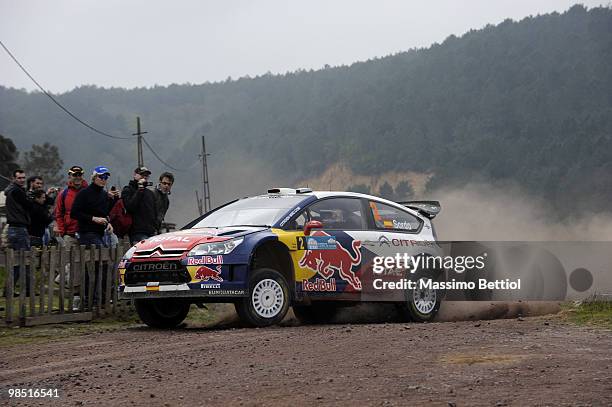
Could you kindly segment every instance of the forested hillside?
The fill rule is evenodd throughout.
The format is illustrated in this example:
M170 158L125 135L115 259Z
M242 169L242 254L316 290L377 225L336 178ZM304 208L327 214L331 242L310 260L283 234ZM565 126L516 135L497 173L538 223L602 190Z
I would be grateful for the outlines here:
M396 171L434 174L428 188L476 179L490 182L515 180L533 194L549 200L565 212L580 206L596 210L606 209L612 198L612 11L609 7L587 10L579 5L565 12L505 22L444 40L442 44L346 66L226 81L222 83L131 89L100 89L89 85L58 96L59 100L92 124L113 134L128 135L134 131L134 116L141 115L153 147L174 166L189 167L197 184L199 165L197 161L201 134L206 134L213 170L211 181L227 194L246 162L288 183L322 174L332 163L345 162L354 173L368 175ZM93 135L72 121L40 94L0 88L0 134L13 139L21 149L47 140L59 145L67 165L77 155L83 164L119 162L123 172L133 167L134 143L112 140ZM244 177L253 177L251 166Z

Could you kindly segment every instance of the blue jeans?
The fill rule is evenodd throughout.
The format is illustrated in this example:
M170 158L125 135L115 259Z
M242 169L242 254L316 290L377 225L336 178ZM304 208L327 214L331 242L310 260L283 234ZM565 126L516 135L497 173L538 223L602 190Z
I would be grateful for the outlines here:
M89 246L93 244L97 247L105 247L103 240L103 236L93 232L80 232L78 240L80 245L84 245Z
M26 227L19 227L9 226L7 235L10 248L14 250L23 250L27 251L31 249L30 237ZM30 266L25 267L26 296L30 296ZM13 271L14 284L13 289L15 286L19 280L19 266L14 266Z
M105 247L103 240L103 236L93 232L79 232L79 236L78 241L80 245L86 245L89 249L89 246L94 245L98 248ZM99 262L96 260L94 268L93 305L97 304L98 294L97 290L99 278ZM88 309L89 299L89 273L84 270L85 274L85 280L83 304L85 309ZM102 298L104 301L104 295L107 278L107 266L102 266Z

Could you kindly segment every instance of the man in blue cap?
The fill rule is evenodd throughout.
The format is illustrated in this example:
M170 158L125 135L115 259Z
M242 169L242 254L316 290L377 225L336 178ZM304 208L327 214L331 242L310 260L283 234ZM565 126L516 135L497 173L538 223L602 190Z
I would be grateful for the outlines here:
M106 166L99 166L94 168L92 175L92 181L90 185L78 193L74 201L70 215L74 219L78 220L79 240L79 244L84 245L89 245L93 244L99 247L104 246L103 239L106 231L112 232L112 227L109 221L109 214L115 202L118 198L118 191L106 191L105 187L110 176L110 172Z
M109 220L109 214L114 204L118 198L118 191L106 191L105 187L110 176L110 172L108 168L104 166L97 166L93 171L90 185L78 193L72 206L70 216L78 221L78 225L79 235L78 240L80 245L94 245L99 248L105 246L104 241L104 236L105 232L113 233L112 226ZM97 289L99 274L98 272L99 268L96 261L94 273L95 277L93 301L95 303L98 297ZM84 304L88 304L90 298L87 289L89 286L89 273L85 273L85 291ZM107 272L103 269L102 283L102 287L106 287L106 278ZM104 292L100 293L103 297Z

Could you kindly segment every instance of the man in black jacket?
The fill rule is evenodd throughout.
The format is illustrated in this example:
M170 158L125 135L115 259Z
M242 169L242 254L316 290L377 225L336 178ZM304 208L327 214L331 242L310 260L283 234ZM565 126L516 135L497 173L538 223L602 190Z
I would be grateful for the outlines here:
M31 198L33 202L33 206L30 212L31 222L28 228L31 246L42 247L46 229L53 220L53 218L49 212L49 208L46 204L47 197L44 191L40 189L31 192Z
M18 169L13 172L13 181L5 190L8 231L7 235L10 249L19 250L30 250L31 246L28 230L31 222L30 213L34 204L27 197L25 189L26 176L23 170ZM29 267L26 267L26 287L27 297L30 293L29 280ZM16 265L13 271L14 283L17 283L19 276L19 267Z
M170 195L171 191L174 181L174 175L169 172L163 172L159 178L159 183L154 192L156 207L157 217L155 226L157 234L161 234L161 227L168 209L169 207L169 200L168 195Z
M78 240L80 245L94 245L98 247L104 247L104 236L106 232L112 233L112 226L109 221L109 214L114 204L118 198L118 191L106 191L105 188L111 172L105 166L98 166L93 170L92 181L88 187L82 190L77 194L72 206L70 216L78 221L79 236ZM98 261L93 268L95 276L93 302L97 302L98 294L97 289L99 277L99 272ZM85 304L89 304L89 294L87 290L89 286L89 273L85 272L85 294L83 300ZM102 270L102 287L106 287L106 282L107 270ZM102 292L100 297L104 297L104 292Z
M145 167L139 167L134 170L133 178L126 187L123 188L121 195L124 205L127 211L132 217L132 225L129 232L131 244L134 244L156 234L157 215L157 211L154 192L147 188L151 184L147 181L152 172Z
M109 214L119 194L115 191L106 192L105 187L110 176L110 171L105 166L98 166L93 171L91 184L86 188L80 191L77 195L72 206L70 216L78 221L79 231L79 244L84 245L89 245L93 244L99 247L104 246L103 240L105 232L112 232L112 227L108 219Z

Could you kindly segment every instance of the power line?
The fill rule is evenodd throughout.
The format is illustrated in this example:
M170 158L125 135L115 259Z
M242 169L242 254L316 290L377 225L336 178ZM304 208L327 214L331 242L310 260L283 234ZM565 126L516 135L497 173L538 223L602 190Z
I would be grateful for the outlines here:
M179 169L172 166L165 162L153 149L144 137L141 138L144 143L155 157L163 164L167 167L175 171L182 172L186 171L186 169Z
M109 134L97 129L79 118L65 107L40 85L36 80L17 59L4 44L1 40L0 44L2 47L19 67L42 92L48 97L61 109L71 117L78 122L84 126L97 133L103 136L115 139L131 139L131 137L122 137Z

